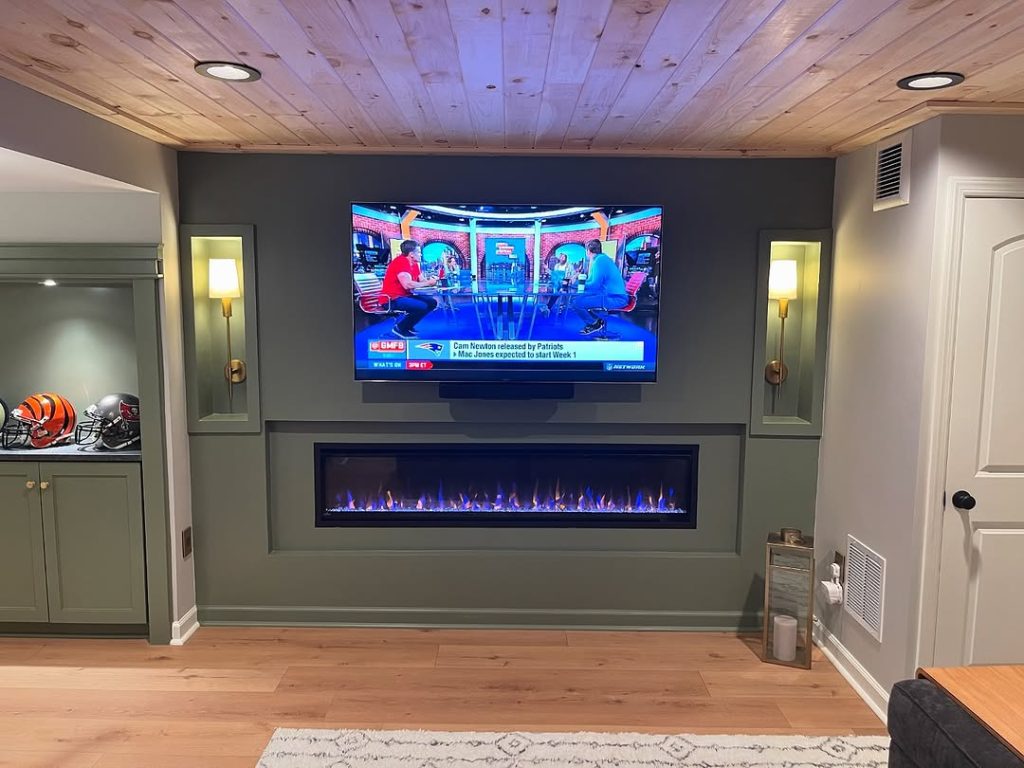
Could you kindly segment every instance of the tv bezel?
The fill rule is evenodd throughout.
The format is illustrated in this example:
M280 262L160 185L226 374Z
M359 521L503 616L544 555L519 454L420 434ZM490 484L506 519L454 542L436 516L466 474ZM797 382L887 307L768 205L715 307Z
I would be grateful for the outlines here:
M662 346L661 339L661 293L660 288L657 312L657 343L654 360L655 366L650 378L640 378L633 376L618 378L607 378L608 371L602 378L581 378L577 375L561 378L546 378L537 376L505 378L498 375L492 370L487 378L438 377L437 375L381 378L367 378L358 376L360 369L356 364L355 335L355 322L359 311L355 300L354 277L351 260L354 236L356 231L354 224L354 206L370 208L376 206L414 207L435 206L455 207L459 205L476 206L484 205L507 206L549 206L553 209L578 207L604 209L620 207L641 208L657 208L661 211L662 225L659 235L659 249L663 255L665 205L658 203L643 203L619 202L612 204L549 203L527 202L464 201L457 203L392 201L384 202L350 201L347 269L350 280L349 292L352 298L353 342L352 346L353 380L358 383L380 384L395 383L511 385L552 384L589 384L622 385L657 384L661 363ZM663 271L665 263L663 257L661 264ZM659 281L663 280L663 275L659 273Z

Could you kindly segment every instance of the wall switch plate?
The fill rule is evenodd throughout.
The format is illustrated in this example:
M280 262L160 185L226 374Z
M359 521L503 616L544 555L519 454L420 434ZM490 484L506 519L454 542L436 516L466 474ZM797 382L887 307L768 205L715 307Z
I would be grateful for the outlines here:
M192 527L188 526L182 530L181 534L182 544L181 550L183 559L188 558L192 553L193 548L192 543Z

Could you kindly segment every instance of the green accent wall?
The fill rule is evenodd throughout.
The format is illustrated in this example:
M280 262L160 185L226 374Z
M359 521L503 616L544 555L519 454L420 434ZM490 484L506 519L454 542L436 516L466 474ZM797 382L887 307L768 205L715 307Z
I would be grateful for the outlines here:
M759 622L765 536L785 524L812 531L818 439L749 436L759 230L831 228L833 169L832 160L696 160L523 157L300 156L180 153L181 221L186 224L250 224L255 225L262 427L260 434L197 434L190 436L198 604L201 621L510 625L717 627L753 626ZM369 200L457 202L663 204L664 265L659 382L651 385L578 385L573 401L451 401L439 399L436 383L358 383L353 380L349 204ZM698 528L672 531L541 529L319 529L314 528L312 444L324 440L359 442L499 441L530 442L698 443L700 448Z

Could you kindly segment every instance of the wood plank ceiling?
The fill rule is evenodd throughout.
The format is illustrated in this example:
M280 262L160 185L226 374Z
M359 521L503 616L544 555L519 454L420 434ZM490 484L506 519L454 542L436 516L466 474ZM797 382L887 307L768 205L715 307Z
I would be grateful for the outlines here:
M827 155L850 150L940 112L1024 113L1024 0L55 0L0 0L0 76L23 84L165 144L187 149L262 151L516 151L680 154ZM930 70L956 70L968 76L964 84L940 93L912 93L896 89L898 77ZM193 64L205 60L241 61L262 71L262 80L244 84L218 83L195 74Z

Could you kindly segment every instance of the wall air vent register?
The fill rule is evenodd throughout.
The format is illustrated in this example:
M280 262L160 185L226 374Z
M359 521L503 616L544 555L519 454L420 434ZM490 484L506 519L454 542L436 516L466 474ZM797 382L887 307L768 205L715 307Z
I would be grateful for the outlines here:
M881 642L882 632L884 591L885 581L885 559L853 536L848 536L848 551L846 565L846 577L845 610L877 640Z
M874 197L873 210L878 211L909 204L909 170L911 139L911 132L907 131L878 144L876 150Z

